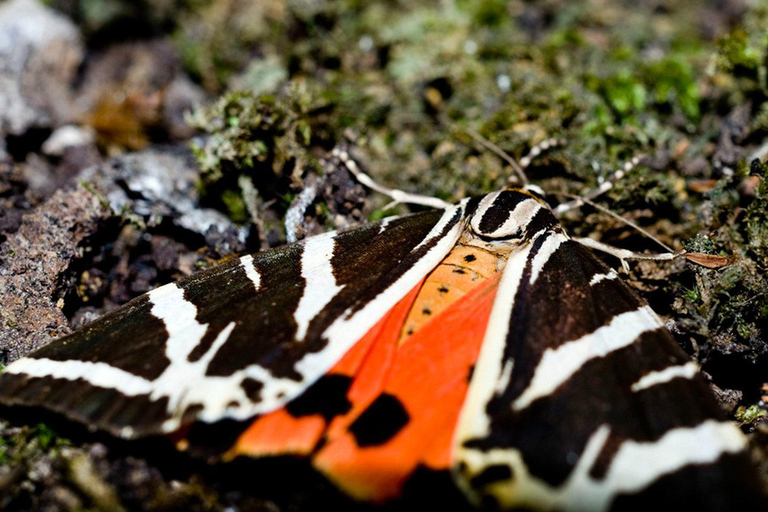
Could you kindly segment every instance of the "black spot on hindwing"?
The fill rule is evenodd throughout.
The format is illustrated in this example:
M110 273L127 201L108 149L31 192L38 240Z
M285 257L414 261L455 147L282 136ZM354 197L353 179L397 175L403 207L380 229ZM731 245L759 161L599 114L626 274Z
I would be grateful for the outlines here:
M330 374L322 377L298 397L287 404L286 409L289 414L295 417L301 417L313 415L321 415L328 423L336 416L347 413L352 407L346 395L353 380L346 375Z
M366 447L380 445L385 443L394 437L408 422L410 417L398 398L388 393L383 393L350 425L349 430L359 447Z

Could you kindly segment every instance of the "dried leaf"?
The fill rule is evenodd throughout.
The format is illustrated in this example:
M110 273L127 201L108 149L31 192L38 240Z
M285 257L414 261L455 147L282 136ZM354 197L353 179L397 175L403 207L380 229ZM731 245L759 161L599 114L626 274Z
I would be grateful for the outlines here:
M694 192L700 193L704 193L713 190L719 180L711 179L707 179L705 180L700 180L694 181L688 184L689 189Z
M702 253L697 253L686 253L684 256L687 260L704 267L712 269L719 268L729 265L731 261L729 257Z

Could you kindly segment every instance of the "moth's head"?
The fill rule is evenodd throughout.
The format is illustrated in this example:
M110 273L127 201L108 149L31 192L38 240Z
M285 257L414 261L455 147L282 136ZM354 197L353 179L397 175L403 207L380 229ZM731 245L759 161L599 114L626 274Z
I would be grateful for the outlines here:
M480 238L487 241L526 240L543 231L559 225L547 203L543 199L543 193L539 187L533 186L527 186L523 188L511 188L489 194L481 198L469 222L472 232Z

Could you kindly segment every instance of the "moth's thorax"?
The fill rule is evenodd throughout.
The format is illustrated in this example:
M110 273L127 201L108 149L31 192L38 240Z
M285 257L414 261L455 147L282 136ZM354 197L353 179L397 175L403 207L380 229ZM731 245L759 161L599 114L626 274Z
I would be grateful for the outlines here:
M496 279L504 268L511 252L516 248L518 244L481 242L466 232L441 262L423 281L405 322L400 337L400 343L404 342L430 321L440 321L440 315L450 307L489 279Z
M481 198L468 223L470 235L486 242L514 242L518 245L525 243L545 231L552 229L560 230L559 225L550 208L543 200L527 190L519 189L508 189L486 195Z
M497 278L505 267L511 254L521 249L538 236L548 231L560 230L559 225L547 204L533 194L521 189L511 189L489 194L469 202L470 216L466 226L455 245L442 261L426 278L422 283L403 328L400 340L401 344L430 321L439 321L439 316L451 306L489 279Z

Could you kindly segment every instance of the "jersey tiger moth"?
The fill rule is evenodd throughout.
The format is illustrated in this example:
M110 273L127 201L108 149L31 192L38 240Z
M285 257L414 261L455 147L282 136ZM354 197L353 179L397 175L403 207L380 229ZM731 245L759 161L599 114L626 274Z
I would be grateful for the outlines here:
M220 459L291 457L304 460L342 491L359 502L390 503L407 498L413 482L427 474L449 475L471 505L492 509L623 510L684 503L687 509L724 510L761 503L765 496L746 450L745 436L723 416L696 367L668 334L658 317L617 276L581 244L568 237L535 187L505 189L427 212L397 217L342 232L333 232L230 261L147 293L75 332L9 365L0 378L0 403L10 407L43 408L126 439L173 435L180 445L203 444L207 425L240 424Z

